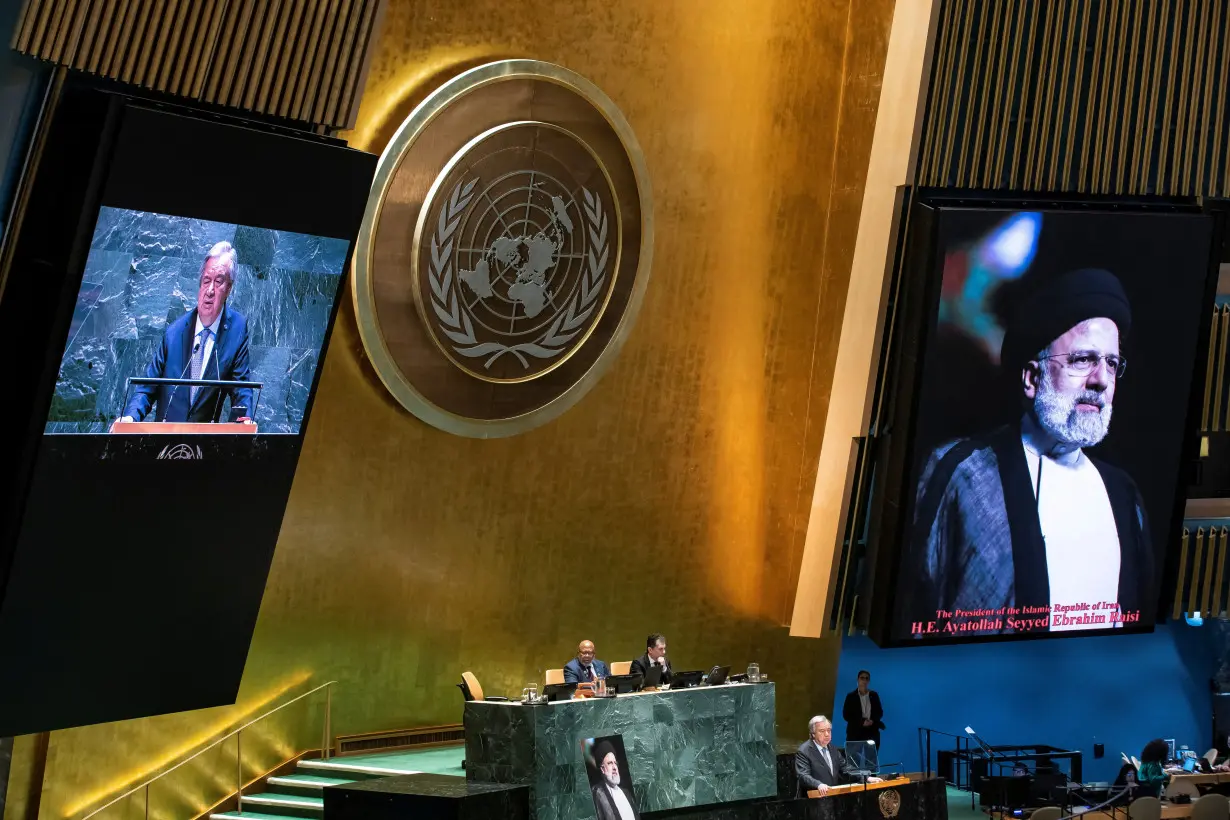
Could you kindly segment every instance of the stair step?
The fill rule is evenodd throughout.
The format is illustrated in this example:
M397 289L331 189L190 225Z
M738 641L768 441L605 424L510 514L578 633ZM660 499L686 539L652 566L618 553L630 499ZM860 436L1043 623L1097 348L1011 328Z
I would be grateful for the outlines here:
M324 806L323 797L311 797L302 795L278 792L264 792L250 795L244 795L240 804L240 810L246 814L248 809L253 808L260 812L277 812L286 817L315 818L323 816Z
M321 774L328 772L343 775L357 775L356 779L397 775L418 774L422 771L359 763L345 763L332 760L325 761L317 760L301 760L298 764L299 772Z
M267 786L276 787L281 791L296 794L307 794L311 796L318 796L323 789L328 786L342 785L354 782L354 778L334 777L314 774L298 773L296 774L271 776L266 779Z
M318 808L323 809L323 798L299 795L295 794L270 791L243 795L243 801L252 803L256 805L298 806L310 808Z

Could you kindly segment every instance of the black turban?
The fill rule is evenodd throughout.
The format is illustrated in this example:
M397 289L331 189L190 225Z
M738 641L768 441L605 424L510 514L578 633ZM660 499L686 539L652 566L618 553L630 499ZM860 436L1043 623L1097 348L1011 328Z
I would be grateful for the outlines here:
M1071 271L1045 280L1024 295L1009 314L1001 350L1001 365L1009 373L1017 371L1060 336L1085 320L1100 317L1108 318L1115 322L1122 342L1130 330L1131 310L1125 291L1115 275L1106 270L1089 268Z
M596 744L594 748L594 759L596 764L600 767L607 754L615 752L613 744L608 741L603 741Z

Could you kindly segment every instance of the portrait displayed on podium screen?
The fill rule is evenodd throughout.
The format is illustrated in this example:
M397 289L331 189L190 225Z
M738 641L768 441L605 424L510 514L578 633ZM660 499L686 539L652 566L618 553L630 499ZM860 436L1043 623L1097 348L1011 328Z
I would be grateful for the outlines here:
M1189 405L1197 373L1200 326L1209 308L1212 219L1201 214L1091 212L940 208L935 266L943 266L924 344L913 433L912 468L893 630L894 641L962 639L1004 635L1152 629L1162 558L1182 487L1184 446L1190 444Z
M640 816L621 734L605 737L584 739L581 744L583 757L591 789L597 820L637 820Z
M349 246L346 240L104 206L98 215L60 364L45 430L49 434L141 433L145 423L183 423L185 431L211 431L194 425L228 424L227 429L272 434L298 434L341 282Z

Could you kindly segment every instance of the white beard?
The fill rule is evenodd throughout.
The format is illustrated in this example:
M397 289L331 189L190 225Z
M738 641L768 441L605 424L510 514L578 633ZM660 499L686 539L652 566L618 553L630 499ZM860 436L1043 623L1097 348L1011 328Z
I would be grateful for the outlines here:
M620 775L617 770L613 775L608 775L604 772L603 776L608 785L614 787L618 787L620 784Z
M1061 393L1054 387L1048 370L1044 369L1034 402L1034 413L1041 427L1063 444L1081 447L1092 447L1101 442L1108 433L1113 408L1111 403L1105 402L1104 395L1095 391L1085 390L1072 394ZM1076 410L1076 403L1088 403L1100 406L1098 414Z

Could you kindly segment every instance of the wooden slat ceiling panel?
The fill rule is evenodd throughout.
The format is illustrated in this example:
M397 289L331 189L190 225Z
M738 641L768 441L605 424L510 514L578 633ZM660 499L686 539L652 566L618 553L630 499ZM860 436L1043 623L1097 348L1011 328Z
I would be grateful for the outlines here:
M164 93L336 129L353 127L374 32L387 0L26 0L11 46L19 52L57 64Z

